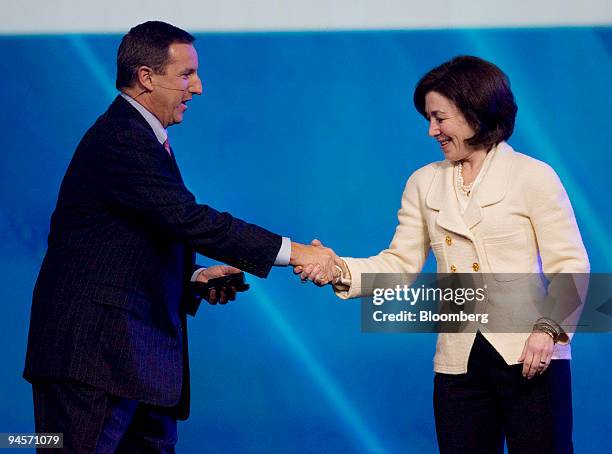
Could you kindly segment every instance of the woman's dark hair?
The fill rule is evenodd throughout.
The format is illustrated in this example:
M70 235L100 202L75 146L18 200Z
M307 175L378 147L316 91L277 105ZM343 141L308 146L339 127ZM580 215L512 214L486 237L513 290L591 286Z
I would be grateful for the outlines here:
M159 21L148 21L132 28L123 38L119 47L117 57L117 65L116 88L120 89L133 86L136 81L138 67L143 65L151 67L157 74L163 74L169 61L168 51L171 44L177 43L184 44L190 44L195 41L195 37L183 30L170 24Z
M497 66L480 58L472 56L459 56L433 69L423 76L416 86L413 99L415 107L421 115L428 119L425 109L425 98L428 93L434 91L451 100L461 112L470 126L476 132L474 136L466 140L467 145L474 147L484 147L488 149L500 142L508 139L512 134L514 127L517 108L508 77Z

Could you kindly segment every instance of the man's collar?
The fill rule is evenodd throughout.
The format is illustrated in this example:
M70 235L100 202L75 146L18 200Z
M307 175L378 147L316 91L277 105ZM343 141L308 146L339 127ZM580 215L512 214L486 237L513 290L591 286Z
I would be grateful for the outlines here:
M166 141L168 136L167 131L156 117L140 103L130 96L122 92L119 94L134 107L144 118L151 127L158 141L162 144Z

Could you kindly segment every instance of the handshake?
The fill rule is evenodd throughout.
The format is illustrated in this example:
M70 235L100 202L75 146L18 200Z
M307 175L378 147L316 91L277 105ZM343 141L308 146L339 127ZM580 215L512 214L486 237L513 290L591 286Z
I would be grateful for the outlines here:
M290 265L293 266L295 275L300 275L302 282L311 281L317 285L322 286L330 283L335 284L339 283L342 276L348 276L348 270L344 261L338 257L332 249L324 246L319 240L315 239L308 245L292 242Z
M299 274L302 282L312 281L319 287L330 283L335 284L339 283L342 276L349 277L349 271L344 261L338 257L332 249L325 247L319 240L315 239L308 245L292 242L290 264L294 269L294 274ZM202 270L197 274L196 281L206 283L210 280L226 277L238 273L242 273L240 269L225 265L216 265ZM208 295L202 298L211 304L224 303L235 300L238 289L230 285L222 285L211 288Z

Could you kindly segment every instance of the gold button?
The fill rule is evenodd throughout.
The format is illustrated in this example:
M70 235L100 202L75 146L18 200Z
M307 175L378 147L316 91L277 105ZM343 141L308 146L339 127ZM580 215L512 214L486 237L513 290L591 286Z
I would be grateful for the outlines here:
M478 272L480 268L480 265L476 262L474 262L472 266L473 271Z
M453 273L457 271L457 269L455 265L451 265L450 268L451 272L453 272Z
M446 244L449 246L453 245L452 244L452 239L451 237L447 235L445 238Z

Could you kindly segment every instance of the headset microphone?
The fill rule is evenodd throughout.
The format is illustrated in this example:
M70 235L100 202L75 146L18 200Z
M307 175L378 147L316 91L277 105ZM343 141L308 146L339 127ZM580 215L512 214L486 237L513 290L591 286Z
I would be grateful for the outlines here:
M183 89L167 87L158 84L154 84L154 86L155 86L169 90L185 92L188 88Z

